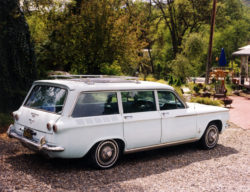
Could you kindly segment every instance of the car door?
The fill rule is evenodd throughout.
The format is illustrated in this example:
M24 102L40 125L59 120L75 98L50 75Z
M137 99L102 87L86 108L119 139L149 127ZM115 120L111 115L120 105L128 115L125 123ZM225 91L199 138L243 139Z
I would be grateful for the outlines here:
M138 91L125 91L121 92L122 104L123 111L124 127L124 136L126 143L127 149L131 149L149 146L153 145L160 144L161 134L161 115L156 109L155 94L153 90L147 91Z
M162 132L161 143L174 142L176 142L184 140L194 139L197 135L196 120L196 114L193 108L187 108L182 102L176 95L174 92L170 91L158 91L158 100L159 104L160 112L162 116Z

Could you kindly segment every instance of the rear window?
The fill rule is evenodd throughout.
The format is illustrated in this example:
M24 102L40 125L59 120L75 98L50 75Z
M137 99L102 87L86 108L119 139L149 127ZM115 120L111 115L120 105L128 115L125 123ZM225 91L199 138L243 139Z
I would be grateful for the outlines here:
M24 106L31 107L31 108L44 110L49 112L53 112L59 114L61 114L63 109L64 104L67 93L67 90L59 87L43 85L36 85L32 90L29 96L24 105Z

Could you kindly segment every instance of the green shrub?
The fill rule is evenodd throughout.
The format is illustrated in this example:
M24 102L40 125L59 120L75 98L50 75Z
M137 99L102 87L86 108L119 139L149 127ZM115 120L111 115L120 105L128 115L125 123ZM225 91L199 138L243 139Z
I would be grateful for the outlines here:
M161 79L156 82L159 82L157 83L168 84L167 81L166 81L162 79Z
M172 76L170 76L169 83L168 81L169 85L173 85L174 84L174 80Z
M206 86L204 86L203 91L204 92L206 92L208 90Z
M3 133L7 131L8 126L12 123L13 123L13 120L11 115L10 114L0 113L0 133Z
M198 103L203 104L210 105L219 106L223 106L223 102L220 100L214 100L207 97L195 97L191 98L190 102Z
M194 85L193 90L196 91L194 92L198 94L201 88L200 89L200 85L199 87L196 83L196 85Z
M156 82L157 80L153 77L154 76L150 74L150 76L149 74L146 78L146 81L151 81Z
M175 85L179 87L179 85L180 87L182 83L180 78L178 78L175 84Z
M122 75L122 70L117 61L115 61L110 65L107 63L102 63L100 66L100 70L102 74L109 75Z
M198 83L197 86L201 89L204 87L202 83Z
M229 75L227 75L226 78L226 82L227 84L231 84L231 80Z
M238 90L239 89L239 85L235 84L231 84L230 86L232 89L233 90Z
M233 90L233 86L232 88L233 84L225 84L225 86L227 90L227 95L232 95Z
M216 79L214 78L212 78L212 84L215 84L216 83Z

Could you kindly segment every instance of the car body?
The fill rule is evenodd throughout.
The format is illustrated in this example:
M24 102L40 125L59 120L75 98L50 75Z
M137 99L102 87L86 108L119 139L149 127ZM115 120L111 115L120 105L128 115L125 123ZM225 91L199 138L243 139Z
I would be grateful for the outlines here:
M192 142L200 140L204 147L210 149L216 145L218 140L218 134L223 132L227 125L227 121L229 117L228 109L220 107L184 102L171 86L159 83L119 78L75 78L73 79L40 80L34 82L21 107L13 113L15 120L14 124L10 126L7 133L11 137L17 138L26 146L36 151L41 151L52 158L80 158L90 153L97 167L102 168L108 168L114 165L121 153L128 153L184 143Z

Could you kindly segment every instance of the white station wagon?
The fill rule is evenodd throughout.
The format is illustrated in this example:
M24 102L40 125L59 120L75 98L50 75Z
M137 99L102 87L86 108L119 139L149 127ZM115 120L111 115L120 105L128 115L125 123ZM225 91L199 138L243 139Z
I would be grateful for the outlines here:
M114 165L117 161L120 154L134 152L185 143L199 141L203 148L210 149L214 148L218 141L219 135L227 126L227 121L229 117L228 109L224 108L193 103L187 103L182 100L171 86L154 82L140 81L130 78L80 76L77 78L72 75L70 79L40 80L34 82L28 94L20 108L12 114L15 120L14 124L9 126L8 133L9 137L17 138L28 148L45 153L52 158L80 158L89 153L93 161L94 165L100 168L108 168Z

